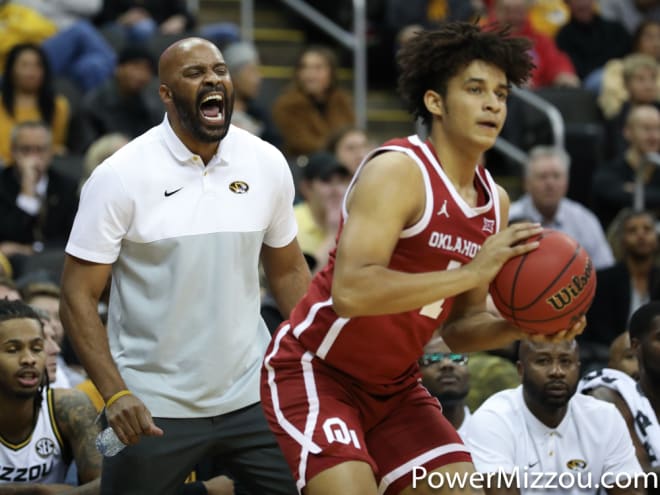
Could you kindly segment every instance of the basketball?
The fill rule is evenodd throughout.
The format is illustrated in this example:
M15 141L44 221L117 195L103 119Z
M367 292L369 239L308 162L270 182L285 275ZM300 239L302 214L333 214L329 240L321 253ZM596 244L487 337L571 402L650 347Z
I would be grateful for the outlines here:
M568 328L586 313L593 300L596 287L596 274L589 256L581 245L568 235L555 230L545 229L542 233L527 240L529 242L538 240L540 244L538 248L526 254L512 258L506 262L491 284L490 291L493 301L502 316L526 332L533 334L552 334Z

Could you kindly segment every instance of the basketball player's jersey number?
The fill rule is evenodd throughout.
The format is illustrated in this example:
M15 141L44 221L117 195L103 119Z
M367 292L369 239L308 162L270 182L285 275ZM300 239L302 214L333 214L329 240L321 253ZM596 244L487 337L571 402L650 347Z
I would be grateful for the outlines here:
M421 308L420 313L422 315L434 319L438 318L442 312L445 300L444 298L435 302L428 304ZM457 269L463 264L456 260L450 260L445 270Z
M326 419L323 425L323 430L329 443L338 442L346 445L353 444L356 448L360 449L360 443L357 437L355 430L349 429L346 423L341 418L336 417Z

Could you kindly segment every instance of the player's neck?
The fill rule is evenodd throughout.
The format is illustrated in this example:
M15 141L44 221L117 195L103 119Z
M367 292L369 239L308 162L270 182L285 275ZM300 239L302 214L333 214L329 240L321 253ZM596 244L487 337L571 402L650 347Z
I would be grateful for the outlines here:
M481 156L481 152L468 147L456 146L451 142L443 137L439 132L431 135L429 138L435 150L438 159L445 173L457 189L468 188L473 187L474 178L476 166Z
M2 396L0 400L3 406L0 410L0 435L7 441L16 444L20 443L26 439L33 430L35 418L35 407L34 398L26 399L21 399L14 397L8 397Z

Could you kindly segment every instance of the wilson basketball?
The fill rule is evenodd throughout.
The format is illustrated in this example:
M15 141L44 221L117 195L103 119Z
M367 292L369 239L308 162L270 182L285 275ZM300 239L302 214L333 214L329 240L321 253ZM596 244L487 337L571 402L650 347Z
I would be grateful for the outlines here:
M526 332L534 334L551 334L568 328L586 313L592 302L596 287L596 274L591 261L583 247L570 236L555 230L545 229L542 233L527 240L527 242L538 240L540 244L538 248L524 255L515 257L506 262L491 284L490 291L495 305L503 317L507 319Z

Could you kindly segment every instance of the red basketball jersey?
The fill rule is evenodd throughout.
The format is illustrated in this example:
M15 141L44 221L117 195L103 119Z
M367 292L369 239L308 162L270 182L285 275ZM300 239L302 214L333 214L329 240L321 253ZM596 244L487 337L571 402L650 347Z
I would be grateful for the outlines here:
M354 377L375 392L389 393L396 387L406 385L417 376L417 360L422 354L425 345L450 312L454 298L448 298L415 310L401 313L349 318L339 317L333 310L331 292L335 254L333 250L325 268L315 276L306 294L292 311L290 321L293 335L303 346L333 367ZM477 207L470 207L458 193L444 172L429 141L423 142L416 136L389 141L369 154L365 161L379 153L393 151L405 153L417 163L424 177L426 204L421 220L401 233L389 263L390 269L412 273L447 270L468 262L475 256L486 238L500 229L499 200L496 186L489 173L482 166L476 166L475 185L478 192ZM348 215L344 204L343 219Z

